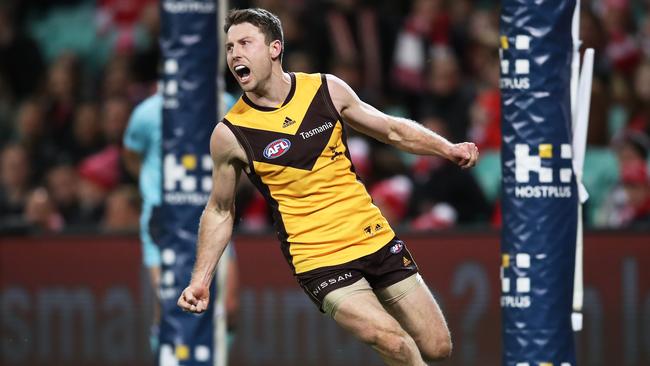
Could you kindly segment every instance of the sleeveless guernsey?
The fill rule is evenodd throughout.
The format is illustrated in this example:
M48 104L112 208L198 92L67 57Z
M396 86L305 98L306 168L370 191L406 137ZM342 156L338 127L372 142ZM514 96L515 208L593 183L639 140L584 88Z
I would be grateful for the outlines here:
M292 86L286 102L278 108L256 106L244 94L222 120L232 131L246 152L249 168L248 177L263 195L272 211L276 230L281 243L283 253L295 274L323 267L345 263L375 252L391 240L395 234L355 174L348 149L343 121L333 105L328 89L325 75L313 74L291 73Z

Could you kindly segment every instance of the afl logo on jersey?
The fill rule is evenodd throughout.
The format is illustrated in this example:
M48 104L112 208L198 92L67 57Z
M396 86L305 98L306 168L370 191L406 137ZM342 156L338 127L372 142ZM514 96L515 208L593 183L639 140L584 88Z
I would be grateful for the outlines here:
M394 254L396 254L402 251L403 247L403 245L401 242L397 242L397 243L391 246L390 248L390 252Z
M268 159L274 159L279 157L285 154L289 150L291 146L291 142L285 138L281 138L283 139L278 139L272 142L267 145L263 152L264 157Z

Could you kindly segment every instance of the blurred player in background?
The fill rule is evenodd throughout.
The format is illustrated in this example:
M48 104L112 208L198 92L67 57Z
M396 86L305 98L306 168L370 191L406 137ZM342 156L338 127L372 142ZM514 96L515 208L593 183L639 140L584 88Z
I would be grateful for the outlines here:
M156 242L157 236L161 229L158 225L158 211L162 202L162 160L161 156L162 144L162 120L163 98L160 91L146 99L135 108L130 118L124 137L123 159L127 170L139 180L139 187L142 198L142 207L140 219L140 237L142 248L143 265L147 268L155 297L150 338L151 351L156 353L158 346L158 333L160 318L160 307L158 293L160 282L160 271L161 259L160 250ZM226 281L225 305L229 324L229 339L231 339L238 305L237 280L237 267L233 249L226 251L226 256L229 260ZM235 100L230 94L224 92L223 99L224 104L227 110L234 104Z
M262 8L230 11L225 24L227 62L231 72L245 93L216 127L211 138L211 153L214 163L212 193L201 218L196 261L191 281L178 300L179 306L188 312L201 313L207 309L210 285L218 262L230 239L234 220L234 202L237 183L242 169L264 196L274 213L275 224L284 254L300 285L320 309L332 317L338 324L375 349L388 365L424 365L426 361L440 360L449 356L452 348L449 331L442 313L428 288L423 281L413 258L402 241L398 239L354 172L347 146L345 124L361 132L411 153L445 157L463 168L475 166L479 151L473 143L454 144L413 121L389 116L362 102L346 83L331 75L292 73L284 72L281 63L284 46L280 19Z

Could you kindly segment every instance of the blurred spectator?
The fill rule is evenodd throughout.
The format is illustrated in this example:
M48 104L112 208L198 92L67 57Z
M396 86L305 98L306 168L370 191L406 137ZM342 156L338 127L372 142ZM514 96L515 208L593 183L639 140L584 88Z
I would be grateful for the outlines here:
M115 146L111 146L102 151L83 160L78 167L78 173L80 178L79 185L79 190L80 206L83 217L91 224L98 224L103 216L105 201L111 191L119 184L120 178L119 164L120 152L119 148Z
M620 185L613 190L605 203L601 217L602 223L605 226L615 228L638 227L650 228L650 181L648 175L648 168L645 162L637 160L631 160L623 163L621 167L621 178Z
M632 113L632 118L629 124L629 130L640 131L646 134L646 136L650 135L650 59L646 59L642 64L640 64L635 73L634 82L635 99Z
M423 212L412 221L410 228L416 231L424 231L448 229L454 227L457 223L458 217L458 213L452 206L445 202L441 202L433 205L431 208Z
M480 93L475 100L470 110L470 118L471 122L469 135L469 139L478 145L480 151L489 150L496 150L500 149L501 143L501 105L500 92L497 90L487 90Z
M121 98L127 95L129 88L130 81L129 68L129 57L116 55L109 62L103 74L102 87L102 96L109 99L114 98Z
M142 203L140 220L140 237L142 248L143 262L147 268L153 269L155 267L156 275L151 279L156 284L161 260L158 245L155 241L160 234L161 228L155 216L162 202L162 121L163 99L162 93L155 93L137 106L130 117L127 130L123 138L122 160L127 170L138 182Z
M9 144L3 148L0 158L0 217L4 220L9 217L21 215L25 206L29 190L31 187L31 169L27 151L21 145L15 144Z
M482 60L482 61L473 80L474 87L478 89L479 92L485 90L500 92L500 59L496 47L490 48L485 47L486 53Z
M107 143L121 146L122 142L122 137L127 126L129 117L131 112L131 106L129 102L125 97L119 96L115 96L106 100L103 105L102 112L102 130Z
M115 52L124 54L130 52L136 47L138 42L137 21L142 20L141 15L148 9L150 4L156 4L156 2L149 0L99 0L97 3L97 10L96 15L98 26L98 32L101 34L108 34L113 39Z
M158 240L164 235L159 213L162 200L162 127L163 99L162 92L157 92L147 98L136 107L130 117L123 139L122 159L126 169L131 176L138 180L139 191L141 200L138 207L139 213L139 230L141 246L142 261L148 273L154 292L155 298L151 328L149 336L151 351L156 354L158 347L158 333L160 321L160 311L159 296L161 255ZM157 77L153 77L149 82L154 85Z
M480 5L472 0L457 0L448 3L449 8L448 10L450 21L450 46L458 57L464 70L469 69L468 63L468 44L470 41L470 34L469 36L471 15L476 11L475 6Z
M615 69L627 75L631 75L640 59L641 53L635 37L633 35L633 23L631 18L630 5L629 0L607 0L602 2L602 18L605 31L607 35L607 45L605 51L608 59Z
M650 139L644 133L636 131L630 131L614 142L614 146L616 150L619 166L622 166L624 162L631 161L647 161L650 151Z
M253 0L251 5L255 7L260 7L268 10L276 14L281 13L286 9L288 3L293 2L295 4L290 4L295 6L296 0Z
M617 156L619 162L620 182L609 194L597 217L597 224L608 227L618 228L650 224L650 184L647 159L650 151L650 141L643 133L633 132L623 136L616 146Z
M51 201L61 215L67 228L75 227L78 228L87 222L82 216L79 197L79 178L76 171L72 165L63 163L52 167L47 173L46 178L46 187Z
M150 2L142 11L137 31L140 33L143 40L142 46L135 50L131 58L130 67L130 74L132 81L129 92L130 100L139 101L143 100L156 91L151 89L156 85L150 81L157 81L159 72L159 64L161 57L161 52L158 44L160 29L160 11L157 2Z
M347 145L356 174L364 181L369 181L372 174L371 159L370 161L371 148L368 140L356 135L348 137Z
M466 67L465 71L472 75L479 75L484 67L485 62L497 55L499 35L499 15L498 8L494 7L490 8L481 8L472 12L467 25L467 42L462 53L465 58L461 64Z
M331 65L331 73L335 75L347 83L352 89L356 91L360 94L363 94L363 88L362 73L361 75L359 64L353 61L349 60L334 60Z
M13 112L13 106L11 102L11 98L7 89L6 85L4 85L3 81L0 77L0 146L1 146L8 142L10 139L14 129L13 126L12 116Z
M608 144L613 137L621 135L626 127L629 119L633 103L633 92L629 82L619 74L613 74L608 85L609 90L605 91L610 99L608 105L603 106L607 109L606 115L607 121ZM594 111L594 103L591 103L590 116L590 121ZM596 83L600 83L596 78Z
M610 141L611 137L610 132L610 124L608 120L608 109L612 105L611 96L606 89L606 83L601 79L595 76L592 81L592 87L589 116L589 124L587 133L587 144L591 146L597 146L606 147Z
M380 210L390 224L396 226L404 219L408 211L408 206L411 195L413 189L413 185L410 179L404 175L397 175L381 181L372 186L369 192L373 200L373 202Z
M646 59L650 58L650 13L644 14L642 19L638 37L643 54Z
M33 229L44 232L58 232L62 230L64 226L64 219L57 210L46 189L42 187L38 187L29 193L26 203L24 213L24 219L29 226Z
M500 149L501 143L501 100L499 86L499 58L494 54L485 58L484 63L481 67L479 91L470 108L470 123L468 135L469 140L477 144L480 151L491 150L496 150Z
M141 10L139 19L139 23L134 26L140 27L142 31L146 33L149 40L154 47L151 48L158 50L157 44L160 31L160 10L158 2L151 0L147 0L145 5Z
M627 105L625 91L627 82L622 73L612 73L612 66L605 53L607 35L601 20L592 9L586 6L582 6L580 16L581 60L585 49L593 48L595 52L591 100L589 115L589 126L587 140L588 145L606 147L609 143L614 131L619 129L626 121Z
M60 147L64 147L71 141L72 121L79 93L79 62L74 55L67 53L60 56L50 67L48 75L46 95L47 101L47 110L46 117L48 124L48 128L51 138L60 144Z
M128 185L117 188L107 198L106 205L102 221L102 228L107 231L136 231L139 226L140 207L141 201L140 197L136 188Z
M373 152L370 155L370 159L372 175L365 181L368 187L372 187L376 183L383 180L391 178L398 175L408 175L408 169L407 162L403 159L404 153L391 146L389 146L372 141L371 147Z
M10 98L15 102L31 95L36 91L43 75L44 69L44 62L37 44L14 23L15 18L11 11L6 1L0 4L0 84L5 84L9 92L6 96Z
M73 159L77 162L91 155L100 151L104 146L104 138L102 132L102 126L100 121L99 110L98 106L93 102L85 102L80 104L75 112L73 127L73 142L69 148Z
M161 224L160 213L160 206L162 202L162 134L163 94L159 91L150 96L135 107L130 117L123 139L122 159L125 167L129 174L137 180L141 199L139 203L139 227L142 262L148 273L154 292L155 300L151 320L151 326L149 334L150 349L155 355L158 350L158 337L160 321L160 300L158 290L160 286L160 267L161 261L159 241L164 235L164 228ZM149 82L154 85L157 77L153 77Z
M305 52L301 51L296 51L284 56L286 61L285 60L286 69L294 72L298 72L311 73L315 72L313 61L310 55Z
M240 230L247 232L263 232L269 228L272 218L265 199L254 187L246 177L241 180L237 190L237 194L235 204L235 209L236 215L235 226Z
M383 76L389 68L385 61L390 54L395 30L381 18L375 7L366 4L359 0L334 0L330 2L319 4L315 1L309 8L309 19L310 51L319 64L316 68L320 70L333 70L334 64L357 65L360 82L360 87L357 91L363 99L373 104L379 100L384 84Z
M393 78L395 83L408 99L425 91L428 85L427 80L428 69L427 64L431 48L435 46L445 46L448 42L449 18L443 7L444 3L440 0L415 0L412 4L411 10L404 22L397 39L395 48Z
M415 165L416 175L420 178L416 178L410 205L410 216L418 220L420 216L429 217L432 212L436 215L444 213L444 227L457 225L484 223L488 221L492 209L473 176L467 171L461 169L444 159L433 157L420 157ZM437 206L442 203L449 206L443 211L438 211L444 206ZM420 229L425 228L419 225Z
M38 99L27 99L21 104L17 113L16 124L16 132L15 141L19 142L27 151L29 160L35 176L35 180L39 180L43 173L57 156L60 151L54 141L54 137L50 134L50 130L46 124L44 112L42 105Z
M127 29L133 26L138 19L141 11L147 4L151 2L150 0L97 0L98 6L97 12L101 14L100 17L104 17L108 19L107 21L118 27Z
M594 69L594 76L597 78L607 77L611 72L611 66L605 56L606 38L605 30L601 20L591 8L583 6L580 15L580 36L582 43L581 52L588 48L592 48L595 50Z
M157 78L159 53L157 40L160 32L159 0L102 0L98 2L69 0L53 2L3 2L0 6L0 147L15 161L0 185L0 214L11 211L24 224L23 210L31 187L44 184L50 197L34 194L34 201L52 204L67 226L100 225L107 196L127 179L119 160L115 164L115 150L119 151L131 107L153 92L151 80ZM433 128L448 131L452 141L473 140L485 152L498 151L500 140L499 62L497 49L499 9L495 2L425 0L370 2L362 0L237 0L230 3L239 7L262 6L280 15L285 29L285 65L291 71L312 72L316 70L335 74L350 84L364 99L392 114L414 118ZM588 142L592 150L590 166L611 172L616 160L608 147L613 138L619 159L621 197L642 196L629 187L642 186L629 173L640 151L633 143L619 144L633 132L650 135L650 17L647 4L622 0L584 1L581 11L581 51L589 47L596 50ZM358 175L371 187L387 185L399 176L411 179L413 192L427 197L400 220L418 228L442 228L473 221L453 198L453 190L445 191L459 172L445 170L444 164L404 154L350 130L348 146ZM236 214L243 219L240 228L258 230L270 227L266 207L242 184ZM593 209L596 224L603 224L600 199ZM612 185L618 172L608 175ZM602 147L596 157L593 147ZM388 80L394 88L386 88ZM601 192L609 192L609 184Z
M449 137L452 142L466 141L469 125L469 111L474 95L471 87L462 83L458 61L449 48L438 48L433 52L431 72L428 79L430 91L420 99L420 110L418 114L418 120L434 115L441 119L445 125L445 130L449 132Z
M281 19L284 39L284 52L283 57L287 58L292 56L295 52L299 52L307 48L309 40L302 24L303 19L300 9L295 7L288 7L286 5L282 9L278 9L276 15ZM266 7L262 6L264 9L270 9ZM288 69L294 71L299 71L292 69Z
M476 224L482 222L487 222L491 212L491 207L473 176L466 170L461 169L448 160L438 156L419 156L412 168L412 172L414 179L414 187L409 206L409 216L415 218L412 227L419 230L451 227L457 224ZM428 128L444 136L446 135L445 124L441 120L434 118L426 118L423 123Z

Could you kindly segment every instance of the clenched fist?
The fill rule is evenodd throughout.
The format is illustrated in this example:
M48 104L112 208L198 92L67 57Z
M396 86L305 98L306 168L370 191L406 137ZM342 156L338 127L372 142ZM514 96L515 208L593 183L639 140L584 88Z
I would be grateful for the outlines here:
M473 167L476 163L479 156L479 152L477 147L474 143L468 142L462 142L464 143L453 144L450 148L448 152L448 159L455 163L459 166L464 169Z
M207 309L209 301L209 290L206 286L190 284L187 288L184 289L179 298L177 302L178 306L185 311L198 314L203 312Z

